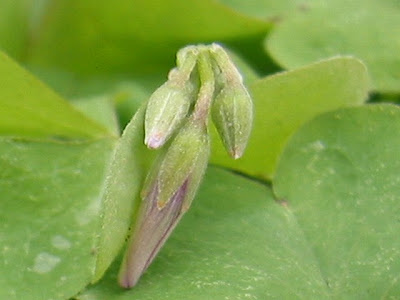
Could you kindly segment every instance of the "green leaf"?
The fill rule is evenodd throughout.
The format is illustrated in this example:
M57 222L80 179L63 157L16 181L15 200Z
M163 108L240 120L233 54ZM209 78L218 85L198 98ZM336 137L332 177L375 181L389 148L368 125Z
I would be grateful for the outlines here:
M94 281L99 280L120 251L125 241L134 216L140 200L139 194L141 190L145 177L149 170L154 159L156 152L148 149L144 144L144 120L145 106L142 106L125 129L114 150L110 167L107 173L104 198L103 204L101 209L102 219L102 230L99 237L98 244L97 262Z
M336 109L343 106L359 105L366 100L369 85L368 76L364 65L356 59L347 57L337 57L288 72L284 72L255 81L249 86L254 100L255 119L249 144L242 158L234 161L228 158L215 132L213 149L212 162L221 165L235 169L258 177L271 178L274 174L277 162L284 146L289 138L300 126L320 113Z
M94 272L96 253L96 239L99 228L99 212L102 198L105 170L114 142L113 140L100 140L95 142L69 143L41 142L11 139L2 137L0 143L0 299L18 300L67 299L85 287L91 280Z
M275 297L283 299L295 299L302 295L304 299L325 299L326 286L316 265L293 215L283 206L276 203L272 198L270 189L258 183L216 168L210 168L197 198L159 255L136 287L128 292L118 287L116 279L118 264L114 265L104 279L78 296L78 300L169 299L270 299Z
M400 61L398 55L400 51L400 7L397 1L389 1L369 0L367 1L326 1L321 5L317 5L301 14L280 23L266 40L266 49L281 66L291 69L325 58L335 55L355 55L365 62L371 74L373 81L374 89L383 92L400 92Z
M87 73L110 72L121 72L137 74L164 71L172 66L176 51L182 46L191 43L234 40L244 37L265 33L269 24L243 16L212 0L195 0L189 1L171 0L166 2L142 0L118 0L113 2L103 1L94 1L64 0L54 2L50 7L32 47L31 60L37 64L58 66L70 70Z
M400 212L400 184L398 150L400 146L400 110L397 106L385 104L344 109L317 117L298 131L289 142L282 156L273 184L277 196L287 201L290 209L294 212L307 240L321 269L321 273L329 287L332 299L397 299L400 294L399 276L400 270L400 242L399 238L400 226L399 218Z
M19 66L4 54L0 52L0 135L7 136L34 137L57 137L80 138L91 138L111 135L107 129L93 121L87 118L81 113L73 108L70 104L61 98L33 76Z
M104 279L78 296L78 300L139 299L243 299L247 298L270 299L395 299L400 292L398 282L400 266L400 244L398 239L400 206L397 200L400 190L398 170L400 166L395 149L400 148L400 108L390 105L377 105L343 109L322 115L306 125L292 138L283 155L274 183L275 192L283 200L279 203L274 201L268 188L252 181L215 168L211 168L193 205L154 263L136 287L130 291L123 291L116 284L116 264Z

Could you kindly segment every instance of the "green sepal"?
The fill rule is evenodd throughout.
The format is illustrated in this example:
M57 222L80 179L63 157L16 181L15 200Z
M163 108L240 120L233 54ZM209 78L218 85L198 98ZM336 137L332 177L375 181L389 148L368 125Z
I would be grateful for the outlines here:
M145 118L145 144L150 148L156 149L162 146L171 136L180 125L188 113L190 108L192 95L191 93L192 89L190 87L180 86L172 81L167 81L152 94L148 103Z
M215 98L212 108L212 119L227 151L232 157L236 159L242 156L248 142L252 128L253 116L253 107L250 95L241 83L231 86L226 85Z
M198 168L203 169L208 159L210 150L209 139L205 123L195 120L189 119L172 142L163 159L156 179L159 192L157 199L157 204L160 209L162 209L176 192L183 183L191 177L193 172Z

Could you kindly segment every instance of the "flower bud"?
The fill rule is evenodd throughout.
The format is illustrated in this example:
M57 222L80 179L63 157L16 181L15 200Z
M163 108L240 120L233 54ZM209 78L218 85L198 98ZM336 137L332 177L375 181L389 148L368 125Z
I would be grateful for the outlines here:
M169 73L168 81L153 93L148 102L145 119L145 144L150 148L159 148L179 129L168 148L164 147L146 179L140 196L142 200L140 204L119 274L119 282L122 287L129 288L134 286L153 260L183 215L189 208L206 170L210 152L210 146L207 125L210 109L212 118L226 149L232 157L239 158L243 153L248 141L252 124L253 110L251 98L243 84L241 75L223 48L216 44L209 46L188 46L177 53L177 67ZM187 117L191 109L191 117Z
M172 81L167 81L152 94L147 105L147 108L145 118L145 144L150 148L156 149L162 146L170 137L179 126L188 113L191 103L192 94L191 93L192 89L189 87L179 85Z
M135 227L129 240L119 272L119 283L121 287L127 288L131 288L136 285L141 276L146 270L154 259L165 242L179 221L183 214L182 207L187 187L186 182L178 190L171 199L164 209L160 210L157 206L157 188L155 187L149 195L142 201L137 218Z
M180 131L171 144L162 161L157 176L157 184L159 191L157 198L157 204L160 209L162 209L185 181L192 176L196 169L205 169L208 160L209 152L209 139L205 124L196 120L189 120Z
M253 115L253 110L251 98L244 86L240 82L233 85L225 85L216 97L212 107L212 118L218 132L227 151L232 157L236 159L242 156L248 142L251 131Z
M147 179L146 187L142 195L143 199L129 244L122 263L119 276L119 282L122 287L129 288L134 286L153 260L179 221L190 205L206 169L209 155L209 140L205 124L191 119L182 128L159 163L155 167Z

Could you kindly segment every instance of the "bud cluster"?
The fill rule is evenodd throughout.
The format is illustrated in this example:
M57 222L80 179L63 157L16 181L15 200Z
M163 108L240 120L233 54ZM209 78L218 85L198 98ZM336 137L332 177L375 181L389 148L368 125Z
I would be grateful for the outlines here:
M141 195L142 200L120 271L119 282L122 287L129 288L135 285L140 277L150 264L184 213L190 206L207 167L210 151L210 140L208 132L208 120L211 113L213 122L229 155L236 159L242 156L249 138L252 124L253 110L251 98L243 84L240 74L222 47L216 44L208 46L201 45L185 47L177 53L177 67L171 70L167 81L154 92L148 101L145 118L145 143L149 149L161 149L159 157L146 178Z

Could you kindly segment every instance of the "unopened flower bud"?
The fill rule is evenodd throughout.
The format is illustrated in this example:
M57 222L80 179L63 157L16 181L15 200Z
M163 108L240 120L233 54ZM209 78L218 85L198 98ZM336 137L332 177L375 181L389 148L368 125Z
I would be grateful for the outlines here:
M181 86L172 81L167 81L152 94L148 103L145 118L145 144L150 148L156 149L162 146L170 137L179 126L188 113L191 103L192 94L191 93L191 88L185 86Z
M122 287L129 288L134 286L153 260L183 215L190 206L206 170L210 152L210 146L207 126L210 110L217 129L227 150L232 157L239 158L243 153L248 141L252 124L253 110L251 98L243 84L241 75L223 48L216 44L209 46L188 46L177 53L177 67L169 73L168 81L153 93L148 102L145 120L145 143L150 148L159 148L175 133L174 138L167 149L164 148L146 179L140 196L142 200L140 204L119 274L119 282ZM192 107L191 116L187 116Z
M253 112L251 97L241 82L233 85L226 85L215 98L212 108L212 119L227 151L232 157L236 159L242 156L248 142L250 135L252 126Z
M157 177L157 184L159 191L157 198L157 204L160 209L164 207L179 188L192 174L197 169L205 169L208 160L209 152L209 137L204 123L197 120L190 119L183 127L172 142L163 159L162 160Z
M171 199L164 209L160 210L157 206L157 190L156 186L152 191L142 202L137 216L136 223L129 241L119 272L119 283L121 287L127 288L131 288L136 285L141 276L146 270L154 259L165 242L179 221L183 214L182 208L185 195L187 191L187 183L184 183L178 190Z
M146 188L143 194L143 199L129 244L119 273L119 282L122 287L129 288L134 286L153 260L179 221L183 214L189 208L207 166L209 154L209 140L205 124L191 119L183 127L173 141L165 154L147 179Z
M189 46L179 51L177 55L177 67L170 71L168 81L156 90L150 97L147 107L145 119L145 144L150 148L156 149L162 146L170 137L179 126L188 113L189 109L197 94L197 83L195 78L190 78L197 63L198 50L193 46Z

